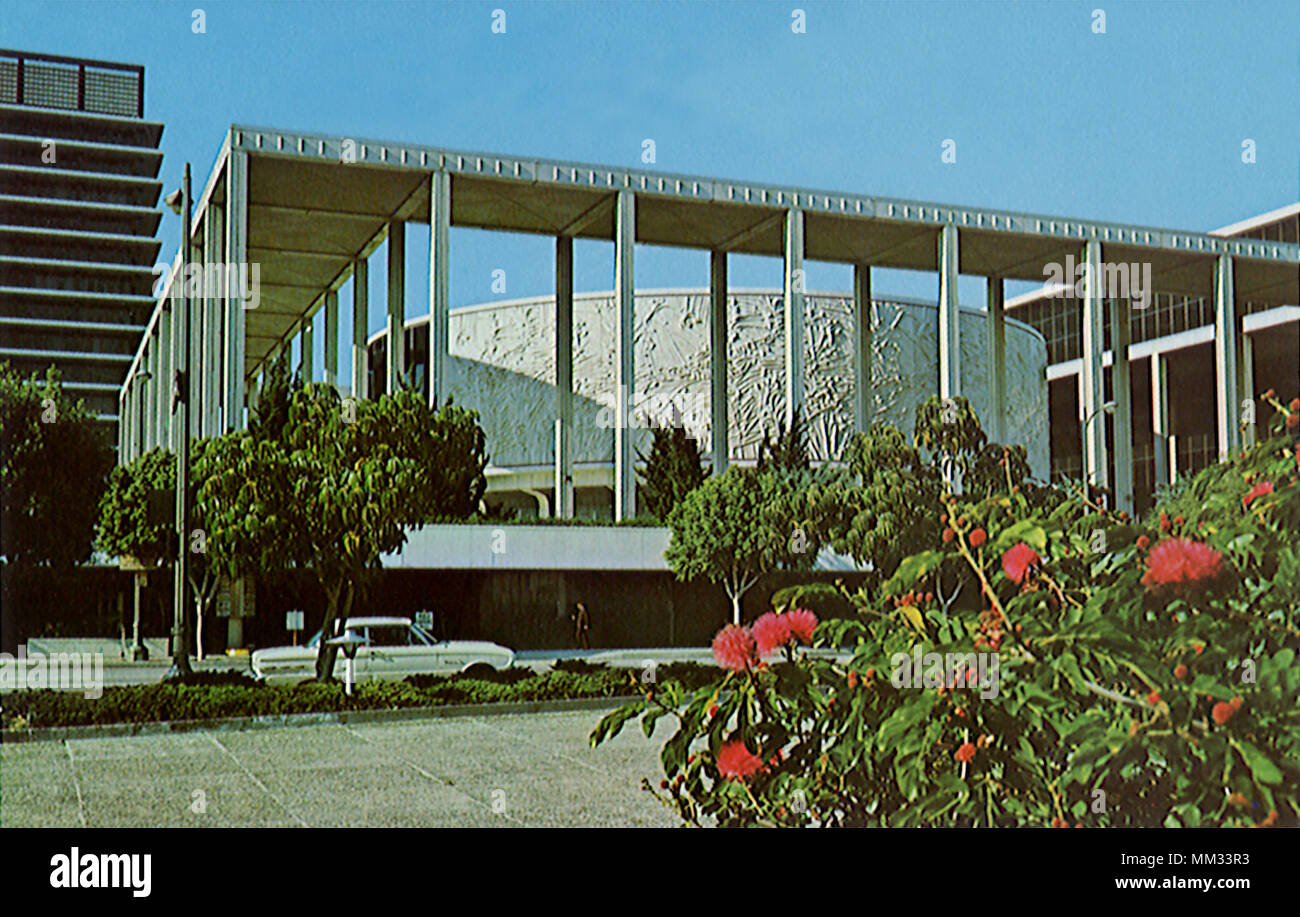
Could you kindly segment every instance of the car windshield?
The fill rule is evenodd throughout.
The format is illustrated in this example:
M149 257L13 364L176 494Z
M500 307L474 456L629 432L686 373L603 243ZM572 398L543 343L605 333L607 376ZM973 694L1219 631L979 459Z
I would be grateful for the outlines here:
M411 625L412 639L412 643L419 645L435 645L438 641L429 631L416 625Z

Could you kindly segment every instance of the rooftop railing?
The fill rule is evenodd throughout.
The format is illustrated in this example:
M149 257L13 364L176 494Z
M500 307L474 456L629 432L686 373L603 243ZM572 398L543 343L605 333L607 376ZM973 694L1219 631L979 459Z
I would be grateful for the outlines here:
M142 118L144 114L144 66L0 49L0 103Z

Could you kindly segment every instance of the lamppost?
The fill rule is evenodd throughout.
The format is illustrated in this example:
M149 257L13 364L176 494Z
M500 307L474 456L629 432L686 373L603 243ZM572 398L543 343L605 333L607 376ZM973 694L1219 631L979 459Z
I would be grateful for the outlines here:
M179 292L176 302L181 316L181 338L178 349L171 404L174 422L179 429L176 476L176 545L174 599L172 638L172 665L164 677L164 681L191 673L186 630L187 588L188 584L189 482L190 423L189 418L190 388L189 365L191 328L188 287L190 231L192 220L191 171L188 161L185 166L183 185L165 198L168 208L181 216Z
M1086 494L1091 483L1088 457L1089 453L1087 441L1088 433L1092 421L1101 414L1113 414L1117 403L1113 400L1105 403L1090 413L1083 421L1081 427L1081 442L1082 476Z

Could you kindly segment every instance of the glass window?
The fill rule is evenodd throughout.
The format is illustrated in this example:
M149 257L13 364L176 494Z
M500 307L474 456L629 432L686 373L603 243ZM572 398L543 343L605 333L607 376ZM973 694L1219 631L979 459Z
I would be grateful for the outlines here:
M384 625L368 627L369 645L373 647L388 647L409 646L411 642L410 629L408 625Z

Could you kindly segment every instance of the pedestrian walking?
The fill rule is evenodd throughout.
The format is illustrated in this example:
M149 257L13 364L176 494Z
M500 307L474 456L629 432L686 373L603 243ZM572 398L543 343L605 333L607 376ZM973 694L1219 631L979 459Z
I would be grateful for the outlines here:
M575 640L582 649L590 649L590 645L588 632L590 627L590 617L584 603L577 603L575 610L571 617L574 622L575 632Z

